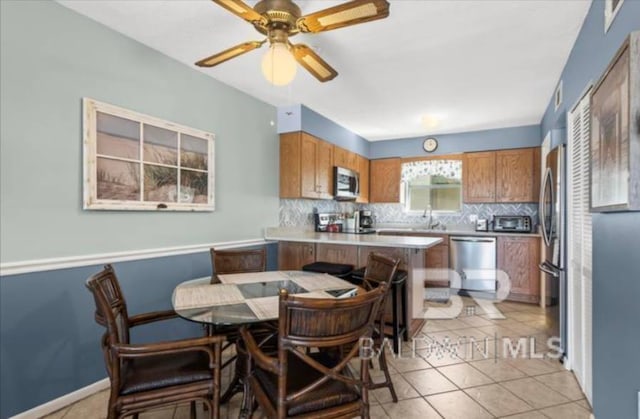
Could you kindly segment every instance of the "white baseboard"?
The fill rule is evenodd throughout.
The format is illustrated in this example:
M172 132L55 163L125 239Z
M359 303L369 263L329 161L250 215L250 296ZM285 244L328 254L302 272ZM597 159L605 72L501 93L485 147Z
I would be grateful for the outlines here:
M76 402L94 394L102 390L109 388L109 379L105 378L87 386L38 406L14 416L10 419L33 419L40 418L59 410Z

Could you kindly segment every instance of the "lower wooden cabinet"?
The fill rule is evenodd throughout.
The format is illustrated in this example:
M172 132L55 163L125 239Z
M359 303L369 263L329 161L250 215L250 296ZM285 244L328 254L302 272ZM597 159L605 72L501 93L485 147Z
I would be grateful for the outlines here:
M358 269L358 247L351 245L325 244L319 243L316 246L316 260L318 261L334 263L355 265L353 266Z
M278 262L279 270L301 270L304 265L315 262L315 244L311 243L291 242L279 242L278 247Z
M440 235L439 237L443 239L443 242L426 250L425 257L425 268L427 268L426 275L424 283L425 287L448 287L449 285L448 273L449 263L449 247L448 242L449 240L447 235Z
M508 299L510 300L537 303L540 299L540 273L538 267L540 260L540 238L536 237L517 237L499 236L497 240L498 246L497 251L498 269L502 270L508 274L511 281L511 289Z
M372 253L377 253L393 259L399 259L400 261L399 269L407 270L408 262L405 252L406 249L402 248L381 247L373 246L360 246L358 264L361 267L366 266L369 254Z

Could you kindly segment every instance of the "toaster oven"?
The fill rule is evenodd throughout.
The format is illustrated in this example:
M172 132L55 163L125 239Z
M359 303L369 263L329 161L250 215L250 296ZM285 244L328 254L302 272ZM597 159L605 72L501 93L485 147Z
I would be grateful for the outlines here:
M532 231L532 221L530 216L513 216L495 215L493 218L493 232L523 232L527 233Z

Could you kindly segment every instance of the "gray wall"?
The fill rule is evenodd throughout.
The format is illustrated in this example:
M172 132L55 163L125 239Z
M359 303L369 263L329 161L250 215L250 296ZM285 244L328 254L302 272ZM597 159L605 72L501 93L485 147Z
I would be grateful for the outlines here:
M0 210L2 262L195 244L262 237L262 227L278 223L278 139L275 127L276 109L115 32L54 2L34 1L25 2L1 1L1 127L2 149L0 166L2 195ZM216 212L180 213L97 211L82 211L82 171L81 100L84 96L210 132L215 133Z
M435 135L438 141L438 149L432 153L426 153L421 146L426 136L410 138L389 140L372 142L370 146L370 159L390 157L406 157L430 155L438 155L454 153L528 147L535 147L540 145L542 141L539 125L526 126L505 128L471 132Z
M595 418L637 418L640 414L638 410L638 394L640 386L640 305L638 301L640 294L640 213L594 214L593 221L593 405Z
M297 131L301 130L318 137L324 140L366 157L369 157L369 142L365 139L318 113L303 105L298 104L278 108L278 132L283 133Z
M638 406L637 393L640 389L640 363L638 356L640 349L640 307L638 300L640 291L640 211L631 213L594 214L593 219L593 407L596 418L638 418ZM554 104L551 100L541 124L543 134L551 131L554 142L566 142L566 113L580 98L588 83L597 81L629 32L640 29L640 1L630 0L625 1L608 32L604 34L604 2L599 0L592 4L562 74L564 94L564 101L558 111L554 111ZM562 138L553 134L561 133Z
M277 110L51 1L0 1L0 119L0 187L0 247L2 263L40 259L218 242L262 237L264 227L278 224L278 137L272 122ZM89 97L216 134L216 212L204 213L173 213L97 211L82 211L82 176L81 97ZM93 303L83 284L87 276L101 269L100 265L78 268L0 277L0 418L11 416L71 392L106 377L99 342L100 330L93 322ZM131 313L168 308L173 287L185 279L212 274L207 252L115 264L127 297ZM152 340L202 333L200 329L179 320L157 328L148 327L135 337ZM275 268L276 247L270 246L270 268Z

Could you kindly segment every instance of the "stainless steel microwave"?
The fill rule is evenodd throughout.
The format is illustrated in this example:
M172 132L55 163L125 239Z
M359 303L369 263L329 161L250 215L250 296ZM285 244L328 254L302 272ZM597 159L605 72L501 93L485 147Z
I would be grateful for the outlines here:
M334 169L334 198L337 200L355 200L359 194L359 174L356 172L346 168L335 166Z

